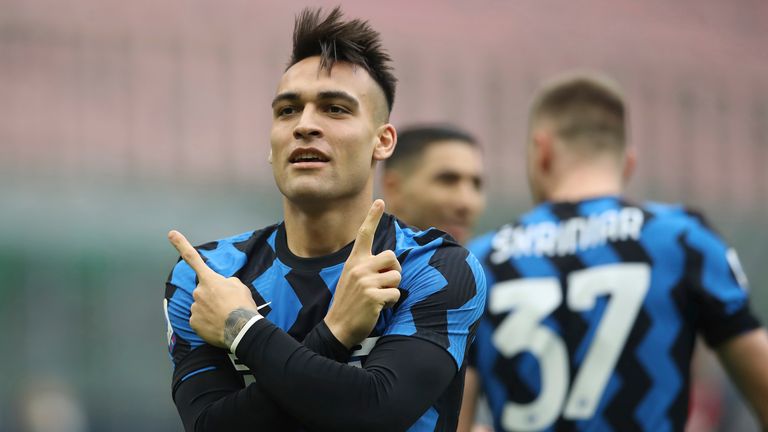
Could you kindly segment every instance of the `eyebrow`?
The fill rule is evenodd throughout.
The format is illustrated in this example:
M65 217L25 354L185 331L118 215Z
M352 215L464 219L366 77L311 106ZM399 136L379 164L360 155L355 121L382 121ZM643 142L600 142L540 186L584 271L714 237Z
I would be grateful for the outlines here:
M283 101L296 101L300 99L299 94L294 92L286 92L284 93L278 94L273 100L271 104L273 108L279 103Z
M348 93L343 91L322 91L317 94L317 100L330 100L335 99L344 101L351 106L352 109L356 109L359 107L359 103L357 99ZM271 105L273 108L279 103L283 101L299 101L301 98L298 92L286 92L277 95L273 100Z

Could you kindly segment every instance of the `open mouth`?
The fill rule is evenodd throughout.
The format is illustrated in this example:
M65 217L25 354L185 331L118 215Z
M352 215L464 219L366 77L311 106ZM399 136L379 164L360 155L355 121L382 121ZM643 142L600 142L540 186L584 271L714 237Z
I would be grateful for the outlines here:
M330 160L327 156L318 150L309 148L310 149L298 149L293 152L290 156L289 161L291 164L306 163L316 163L329 162Z

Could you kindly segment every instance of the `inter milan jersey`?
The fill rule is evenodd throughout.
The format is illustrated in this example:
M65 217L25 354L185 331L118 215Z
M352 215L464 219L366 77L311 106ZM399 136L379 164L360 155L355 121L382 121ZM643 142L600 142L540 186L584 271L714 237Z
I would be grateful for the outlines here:
M488 302L478 330L471 364L478 369L498 431L682 431L686 422L689 390L689 365L697 332L713 347L759 325L748 310L746 281L735 253L706 224L700 216L675 205L656 204L634 205L616 197L604 197L573 203L543 203L514 222L473 241L469 248L483 264L488 285Z
M393 250L402 266L401 295L398 304L383 311L371 335L351 354L348 364L365 367L366 358L379 339L391 336L405 336L422 339L443 348L456 363L456 376L446 390L408 431L452 430L455 426L461 395L465 356L481 314L485 300L485 283L482 268L474 257L439 230L415 231L390 215L384 214L376 232L372 254ZM351 243L334 254L317 258L302 258L294 255L288 250L284 225L278 224L267 228L206 244L197 248L209 267L225 277L235 276L249 287L262 315L298 341L303 340L328 312L344 264L352 248ZM168 336L169 350L175 369L184 373L174 373L174 394L179 384L195 376L222 367L220 363L190 365L188 360L196 350L211 348L191 328L189 322L192 293L197 283L194 272L184 261L179 261L170 275L165 296L167 318L169 322ZM250 370L229 353L232 369L249 377ZM405 357L413 353L398 353Z

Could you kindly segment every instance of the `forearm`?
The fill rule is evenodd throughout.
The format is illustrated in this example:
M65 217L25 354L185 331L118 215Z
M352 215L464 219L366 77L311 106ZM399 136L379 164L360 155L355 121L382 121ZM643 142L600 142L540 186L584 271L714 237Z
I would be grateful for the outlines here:
M243 381L234 370L224 351L210 346L203 346L188 355L174 372L174 399L186 431L236 431L240 430L279 431L297 430L299 425L262 390L258 383L253 383L243 388ZM349 356L349 351L335 339L322 321L307 336L304 341L305 346L321 355L340 361L345 361Z
M480 384L478 374L475 368L468 367L466 371L463 396L457 432L470 432L474 423L477 400L479 396L480 388Z
M409 337L390 337L381 339L368 358L364 368L357 368L326 359L305 348L267 320L258 321L246 332L236 349L237 356L253 370L258 382L271 398L294 418L313 430L348 430L387 431L404 430L412 424L437 400L456 374L456 367L449 353L432 343Z
M763 430L768 431L768 334L765 329L760 328L738 336L722 344L717 350L719 357L729 375L753 408Z

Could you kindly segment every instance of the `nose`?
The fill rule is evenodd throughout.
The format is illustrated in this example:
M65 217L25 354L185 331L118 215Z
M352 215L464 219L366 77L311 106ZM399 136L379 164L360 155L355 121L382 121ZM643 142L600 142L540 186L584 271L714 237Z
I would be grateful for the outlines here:
M322 130L316 122L314 110L311 107L307 106L302 112L300 117L293 131L293 135L296 140L306 140L312 138L319 138L323 136Z
M463 181L456 192L455 199L457 212L465 217L471 217L480 212L483 205L484 197L482 192L470 181Z

